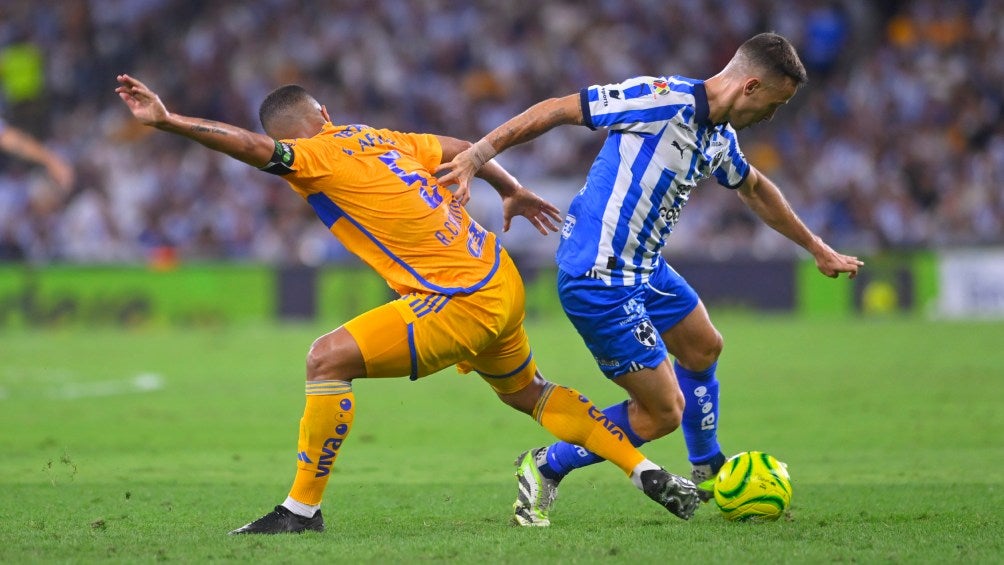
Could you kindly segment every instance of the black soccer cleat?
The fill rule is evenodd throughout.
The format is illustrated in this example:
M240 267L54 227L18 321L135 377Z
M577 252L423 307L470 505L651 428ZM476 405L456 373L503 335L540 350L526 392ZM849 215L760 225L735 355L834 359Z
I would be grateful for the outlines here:
M700 503L697 487L690 480L670 473L662 469L651 469L642 472L640 476L643 492L652 499L681 519L688 520L693 516Z
M306 531L324 532L324 522L320 509L313 516L308 518L295 514L283 506L278 504L273 511L242 527L229 532L230 535L247 534L263 534L300 533Z

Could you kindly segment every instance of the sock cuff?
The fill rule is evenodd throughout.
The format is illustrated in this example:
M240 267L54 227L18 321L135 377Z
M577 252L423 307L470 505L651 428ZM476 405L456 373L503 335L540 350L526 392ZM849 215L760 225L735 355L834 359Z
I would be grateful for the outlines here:
M618 405L614 405L603 411L613 421L624 431L631 444L637 447L649 442L637 435L631 426L628 416L628 408L629 400L626 400ZM615 409L619 410L619 414L614 414Z
M282 504L286 509L297 515L309 518L313 517L320 508L320 504L314 505L305 503L298 501L290 496L288 496Z
M678 361L674 360L674 370L678 378L681 377L699 381L706 381L714 378L718 362L716 361L703 371L692 371L683 367Z
M545 405L546 405L552 394L557 387L554 383L548 383L545 387L535 405L532 414L532 416L537 422L542 424L541 419L543 415Z
M332 395L345 394L352 391L351 382L339 380L323 380L321 381L307 381L305 389L306 395Z

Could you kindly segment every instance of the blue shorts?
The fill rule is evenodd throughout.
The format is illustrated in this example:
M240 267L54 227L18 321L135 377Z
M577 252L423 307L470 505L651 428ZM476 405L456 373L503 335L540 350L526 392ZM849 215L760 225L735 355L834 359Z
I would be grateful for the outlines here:
M699 299L696 293L683 277L664 262L661 262L646 284L631 286L608 286L602 280L586 277L574 277L559 269L557 282L559 299L566 314L583 339L603 373L610 379L644 368L655 368L667 358L668 352L660 334L676 325L697 306Z

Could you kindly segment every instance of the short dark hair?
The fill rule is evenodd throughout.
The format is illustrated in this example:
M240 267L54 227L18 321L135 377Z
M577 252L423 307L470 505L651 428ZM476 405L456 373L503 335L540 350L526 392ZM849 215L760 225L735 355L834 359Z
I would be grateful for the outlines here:
M294 84L287 84L270 92L262 102L259 109L259 118L264 129L268 132L274 129L276 119L287 116L300 105L313 102L313 97L301 86Z
M803 85L809 80L804 67L794 47L787 39L780 35L772 32L766 32L754 36L743 43L738 49L738 53L745 57L752 65L771 73L794 80L797 85Z

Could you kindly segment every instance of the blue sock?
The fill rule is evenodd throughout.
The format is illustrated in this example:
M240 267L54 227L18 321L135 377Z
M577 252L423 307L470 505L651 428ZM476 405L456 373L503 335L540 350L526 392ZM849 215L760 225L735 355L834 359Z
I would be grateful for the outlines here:
M560 441L549 446L547 450L547 463L539 468L542 475L553 480L559 480L573 470L603 461L604 459L580 446ZM632 444L637 447L647 442L636 435L630 425L627 412L628 400L618 404L613 405L603 410L604 415L621 429Z
M715 458L721 451L717 438L719 406L719 384L715 377L716 362L703 371L696 372L685 369L679 363L674 361L674 370L686 402L681 426L688 452L688 459L693 464L705 464Z

